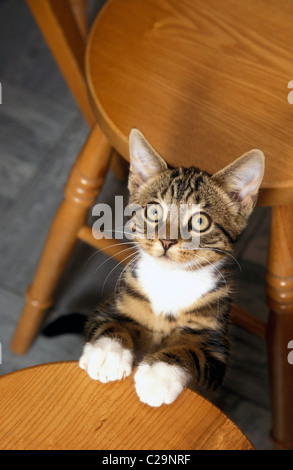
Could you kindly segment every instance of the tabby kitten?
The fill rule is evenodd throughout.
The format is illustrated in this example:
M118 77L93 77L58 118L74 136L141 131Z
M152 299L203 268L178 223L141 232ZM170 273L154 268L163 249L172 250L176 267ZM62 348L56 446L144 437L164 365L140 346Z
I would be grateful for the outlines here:
M229 354L229 319L231 283L228 273L228 267L233 245L244 229L255 204L264 169L264 154L259 150L251 150L225 168L213 175L193 167L171 169L137 129L133 129L130 134L130 173L129 180L130 202L141 206L145 220L144 231L135 233L133 237L139 254L125 269L119 291L101 307L90 316L86 328L86 343L79 363L92 379L104 382L120 380L131 374L133 366L138 365L134 377L136 391L141 401L151 406L158 406L172 403L187 385L214 389L220 385L224 376ZM157 229L161 221L171 219L167 207L182 206L186 208L183 222L198 243L190 247L180 235L175 239L170 237L170 224L166 226L166 236L162 240ZM155 228L153 237L146 237L146 230L150 225Z

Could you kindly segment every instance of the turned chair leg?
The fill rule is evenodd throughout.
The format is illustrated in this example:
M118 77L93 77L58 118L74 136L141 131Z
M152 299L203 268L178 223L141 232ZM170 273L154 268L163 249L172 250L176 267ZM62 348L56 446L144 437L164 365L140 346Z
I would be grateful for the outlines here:
M288 349L289 342L293 340L293 245L292 241L293 227L293 206L273 207L272 212L270 240L267 273L267 297L270 310L267 333L269 369L270 375L273 420L272 435L276 448L281 449L293 449L293 365L289 359L290 348Z
M105 178L111 155L111 146L98 127L94 126L71 171L65 190L65 197L58 210L51 226L33 282L26 294L26 302L13 337L10 348L17 354L22 354L26 352L37 334L42 322L45 311L53 302L53 293L63 270L76 244L78 232L85 223L89 207L94 203Z

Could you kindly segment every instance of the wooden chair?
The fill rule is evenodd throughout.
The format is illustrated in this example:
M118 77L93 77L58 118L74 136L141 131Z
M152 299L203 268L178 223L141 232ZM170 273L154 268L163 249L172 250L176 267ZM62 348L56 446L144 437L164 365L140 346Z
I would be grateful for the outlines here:
M89 380L79 367L77 362L60 362L26 368L0 377L1 413L0 440L2 450L122 450L126 451L141 450L254 450L253 446L235 424L210 402L191 390L185 389L181 395L173 404L155 409L140 402L133 386L133 374L123 381L104 384Z
M85 222L88 209L95 200L105 176L113 149L128 161L128 135L132 127L139 127L171 165L201 166L212 173L252 147L260 147L266 154L266 170L258 204L272 207L270 238L267 268L267 298L270 311L267 326L237 307L233 307L233 318L236 323L267 339L271 384L273 423L272 436L278 448L293 448L293 368L287 360L289 343L293 338L293 251L291 237L293 230L293 136L292 132L293 108L288 101L288 82L293 79L293 3L289 0L265 0L240 2L236 0L215 1L194 0L110 0L96 19L86 42L85 1L53 0L27 0L66 80L91 127L90 134L71 172L65 191L65 197L53 222L35 278L27 294L27 301L12 342L12 348L17 354L25 352L39 329L45 309L53 302L53 293L60 274L78 238L100 248L108 249L113 240L95 240Z

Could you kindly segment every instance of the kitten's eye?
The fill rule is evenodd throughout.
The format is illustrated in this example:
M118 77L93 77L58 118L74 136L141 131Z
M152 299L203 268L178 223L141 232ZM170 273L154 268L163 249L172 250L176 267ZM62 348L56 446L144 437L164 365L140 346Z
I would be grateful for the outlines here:
M197 232L202 232L200 233L207 231L210 227L212 222L210 217L207 214L203 213L198 213L193 215L189 221L189 230L193 230Z
M163 210L162 206L158 203L151 203L153 204L148 204L145 209L145 216L147 219L149 221L153 223L158 223L163 217Z

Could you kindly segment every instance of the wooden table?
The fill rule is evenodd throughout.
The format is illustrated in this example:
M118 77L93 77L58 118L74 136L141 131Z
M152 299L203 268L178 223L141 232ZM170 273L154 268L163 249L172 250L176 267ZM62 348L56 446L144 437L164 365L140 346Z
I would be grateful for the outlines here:
M153 408L140 402L135 392L132 375L124 381L102 384L89 379L85 372L81 370L76 362L60 362L31 367L0 377L1 416L0 425L0 449L13 450L77 450L81 449L122 450L191 450L195 449L240 450L253 450L252 445L237 427L219 410L209 402L190 390L186 390L172 405Z

